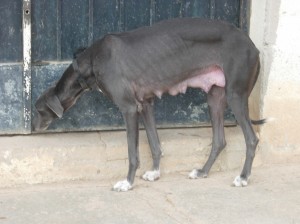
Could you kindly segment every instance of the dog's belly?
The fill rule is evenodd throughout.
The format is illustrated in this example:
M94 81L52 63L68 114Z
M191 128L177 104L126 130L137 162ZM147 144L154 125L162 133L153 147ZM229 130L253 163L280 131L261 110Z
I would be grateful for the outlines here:
M186 76L187 78L175 84L167 86L163 83L159 83L140 86L134 85L135 93L138 101L142 101L145 99L153 97L154 95L160 98L165 92L173 96L174 96L180 93L185 93L188 87L195 88L199 88L203 90L208 93L212 86L215 85L221 87L225 87L225 77L222 69L216 66L211 67L204 70L200 69L192 72Z
M224 74L222 70L218 68L214 69L204 73L200 71L196 71L191 78L188 78L175 85L170 88L169 87L168 93L173 96L177 95L179 93L185 93L187 88L189 87L194 88L200 88L206 92L207 93L208 93L212 86L216 85L220 87L225 87L225 78Z

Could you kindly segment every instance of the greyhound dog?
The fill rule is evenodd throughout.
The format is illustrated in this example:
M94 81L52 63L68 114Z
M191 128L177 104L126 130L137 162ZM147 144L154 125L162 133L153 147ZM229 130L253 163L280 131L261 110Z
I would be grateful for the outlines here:
M193 179L206 177L217 157L224 148L226 144L224 133L224 111L227 105L231 108L234 115L244 134L247 149L245 163L241 174L235 178L233 184L237 186L247 186L258 140L251 124L262 124L265 120L251 121L249 117L248 98L257 80L260 66L259 52L248 36L236 27L225 22L195 18L169 19L158 23L150 27L144 27L126 32L106 35L79 54L65 71L57 84L44 92L38 99L35 105L37 112L33 120L33 129L37 131L46 129L54 119L62 117L64 112L69 109L84 92L93 89L97 89L107 96L118 106L124 118L127 132L129 163L129 169L127 179L118 182L112 187L116 191L127 191L132 188L136 172L139 165L138 136L138 117L142 117L151 149L153 164L152 170L145 172L143 179L150 181L157 180L160 176L160 161L162 152L153 114L153 97L161 98L162 94L167 93L174 95L185 92L188 87L202 89L207 93L207 97L212 125L213 133L211 152L207 161L202 169L194 169L188 176Z

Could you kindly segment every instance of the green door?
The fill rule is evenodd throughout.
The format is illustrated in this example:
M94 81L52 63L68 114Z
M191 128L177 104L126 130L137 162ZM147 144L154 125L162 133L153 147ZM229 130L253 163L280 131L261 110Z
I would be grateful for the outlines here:
M30 132L31 121L25 119L24 112L34 110L34 103L39 95L47 88L55 83L60 77L65 68L71 63L73 53L78 47L88 46L94 41L111 32L120 32L133 29L142 26L148 26L161 20L177 17L196 17L209 18L228 21L248 32L250 0L105 0L25 0L31 3L31 22L31 66L28 72L24 72L22 53L23 42L22 37L22 5L19 0L3 0L5 15L0 14L0 24L5 29L0 29L0 44L3 48L14 45L12 52L0 52L0 134L11 134ZM63 118L54 122L50 127L50 131L54 132L119 129L124 127L122 117L119 111L113 103L97 92L88 92L79 99L76 105L64 114ZM189 89L186 94L173 97L166 95L160 100L156 99L156 119L159 127L181 127L210 125L208 106L206 102L206 94L198 90ZM24 80L30 80L31 98L24 98ZM228 109L225 116L226 123L230 125L235 123L234 117ZM15 86L17 97L10 96L9 85ZM16 31L13 39L8 37L6 33L13 27Z

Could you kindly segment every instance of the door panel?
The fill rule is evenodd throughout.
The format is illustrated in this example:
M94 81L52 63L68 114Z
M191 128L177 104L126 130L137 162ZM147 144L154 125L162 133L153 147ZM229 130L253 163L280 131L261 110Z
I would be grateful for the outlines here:
M91 45L96 40L109 33L127 31L142 26L147 26L164 19L179 17L196 17L226 20L242 28L247 32L249 24L249 16L250 0L117 0L31 0L31 25L32 29L31 44L31 98L32 112L34 112L34 103L39 95L46 89L55 83L61 76L65 68L71 63L73 55L77 48ZM23 133L25 126L23 117L28 103L24 98L24 89L29 88L24 84L24 80L28 80L28 70L23 72L22 59L23 42L22 35L22 0L2 0L1 6L3 10L0 14L0 45L1 49L0 54L0 134ZM89 92L82 96L74 107L64 114L63 118L54 122L50 128L49 132L121 129L125 126L118 108L110 101L99 93ZM161 100L156 99L156 118L159 127L184 127L210 125L208 106L206 102L206 94L199 90L189 89L185 95L172 96L164 95ZM225 117L226 123L230 125L235 124L235 120L229 109ZM10 95L9 89L11 85L15 86L15 94Z

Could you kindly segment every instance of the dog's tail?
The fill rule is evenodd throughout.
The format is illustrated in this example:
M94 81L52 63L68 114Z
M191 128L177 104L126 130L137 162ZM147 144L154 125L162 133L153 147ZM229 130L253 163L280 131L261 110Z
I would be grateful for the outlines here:
M258 120L251 120L251 123L254 125L261 125L267 122L269 120L267 119L262 119Z

